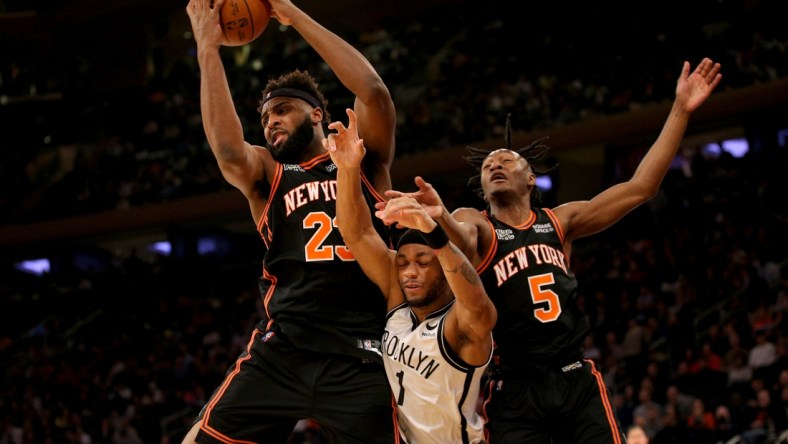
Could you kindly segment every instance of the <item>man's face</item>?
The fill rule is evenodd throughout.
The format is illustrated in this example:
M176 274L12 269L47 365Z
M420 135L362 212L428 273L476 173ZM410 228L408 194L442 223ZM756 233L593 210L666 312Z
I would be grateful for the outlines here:
M490 153L484 161L481 167L481 185L485 196L488 200L492 197L505 193L512 192L519 196L527 194L535 184L535 176L532 172L526 160L517 153L507 149L500 149Z
M279 162L286 163L297 163L300 159L300 155L313 140L315 136L315 125L311 118L311 112L313 108L304 101L300 99L285 97L277 97L265 103L261 115L261 124L263 125L267 148L271 151L273 158Z
M444 276L440 263L433 250L425 245L417 244L407 244L400 247L395 258L401 288L404 296L409 305L413 307L427 307L449 291L447 282Z

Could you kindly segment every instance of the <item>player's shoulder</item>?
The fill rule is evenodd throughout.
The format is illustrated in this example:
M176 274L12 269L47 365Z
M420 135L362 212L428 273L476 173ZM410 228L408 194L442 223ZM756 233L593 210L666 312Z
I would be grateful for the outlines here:
M456 220L464 222L480 222L486 219L483 213L479 210L475 208L471 207L459 207L453 211L452 210L452 215Z
M482 212L479 210L475 208L471 207L457 207L452 213L453 215L457 215L461 214L463 215L483 217Z
M249 149L252 151L253 155L256 159L252 161L257 164L262 171L258 172L257 176L258 178L262 177L269 181L274 177L278 164L278 163L273 157L270 150L268 148L258 145L254 145L248 144Z
M269 149L263 146L250 144L247 142L248 147L255 153L255 155L259 156L266 161L275 162Z

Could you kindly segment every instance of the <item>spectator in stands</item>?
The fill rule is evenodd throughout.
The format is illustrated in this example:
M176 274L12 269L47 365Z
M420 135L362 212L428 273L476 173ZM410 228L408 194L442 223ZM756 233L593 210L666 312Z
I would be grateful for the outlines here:
M690 438L690 442L710 442L716 427L714 415L706 409L704 401L699 398L694 398L692 405L692 409L687 420L688 435Z
M632 425L627 429L626 436L626 440L627 444L649 444L650 440L646 433L642 427L638 425Z

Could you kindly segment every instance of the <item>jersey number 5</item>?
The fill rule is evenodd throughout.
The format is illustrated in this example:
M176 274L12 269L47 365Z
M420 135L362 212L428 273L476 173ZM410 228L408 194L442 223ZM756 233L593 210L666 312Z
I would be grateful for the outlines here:
M534 309L534 316L543 323L555 321L560 316L562 309L560 305L560 301L557 294L551 290L544 287L554 284L555 281L552 273L548 273L529 277L528 279L531 297L534 304L545 302L547 307L542 306Z
M344 261L353 261L354 257L346 246L342 244L338 245L326 245L325 242L330 234L336 227L336 219L323 212L310 212L304 219L302 225L304 229L316 229L316 230L305 246L305 257L308 262L315 261L331 261L335 259L335 255Z

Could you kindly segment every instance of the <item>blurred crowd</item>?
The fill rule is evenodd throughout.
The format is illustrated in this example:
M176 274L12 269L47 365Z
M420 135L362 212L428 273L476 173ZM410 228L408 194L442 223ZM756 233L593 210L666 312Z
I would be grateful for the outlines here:
M604 233L576 242L572 259L581 290L579 298L595 329L586 341L586 357L597 362L611 390L622 426L641 425L654 444L684 442L717 444L736 438L747 444L775 443L788 428L788 265L786 261L788 209L780 194L787 186L781 167L788 159L785 149L769 147L741 158L692 150L682 153L680 166L670 171L658 196ZM243 254L168 256L137 253L100 270L51 273L38 278L19 273L0 282L5 298L0 322L7 333L0 337L0 366L4 372L0 395L0 443L121 443L177 443L248 339L252 326L263 315L256 285L260 270L259 256ZM291 442L319 444L321 433L314 423L305 419Z
M597 361L611 389L622 426L640 425L654 444L682 442L764 444L788 441L788 255L786 149L774 140L739 158L688 146L668 175L658 196L605 232L576 242L572 259L581 292L579 298L595 329L586 344L586 357ZM39 277L18 273L0 281L0 369L0 444L177 443L241 349L262 312L257 287L261 257L245 254L169 256L137 253L95 271L64 270ZM596 115L626 112L642 105L672 99L679 62L710 56L724 65L724 88L739 88L788 76L785 29L771 2L722 2L702 24L671 24L673 30L692 29L696 36L622 20L616 28L598 26L588 35L571 35L480 8L472 20L451 14L360 33L355 40L388 83L399 109L398 155L501 138L507 111L517 131L554 127ZM0 195L0 224L28 222L130 207L227 189L202 132L198 106L199 81L193 51L166 67L156 58L145 86L76 100L67 95L54 101L0 104L6 114L40 115L40 128L53 128L50 143L11 132L5 160L0 165L0 185L13 192ZM257 99L268 75L303 67L318 75L336 119L352 99L296 39L283 32L285 42L226 52L228 71L249 140L263 141L256 114ZM22 54L0 60L0 97L35 96L88 86L63 85L54 73L39 71ZM320 443L319 428L306 419L293 434L292 443ZM76 103L79 111L65 117L58 114Z
M676 75L684 59L696 64L705 55L723 64L723 88L732 89L784 78L788 75L788 36L778 13L780 1L763 0L754 2L714 1L697 24L693 14L674 14L669 2L648 21L613 18L603 5L585 6L568 18L551 9L523 24L520 15L503 14L495 1L475 6L473 14L446 14L444 10L418 20L400 20L344 37L362 50L388 84L398 108L397 156L502 138L506 114L511 112L514 131L527 131L575 122L586 118L629 111L648 104L672 100ZM150 29L142 78L131 88L95 90L106 73L88 59L52 55L45 66L25 46L13 47L0 64L0 111L10 131L3 142L10 147L0 167L0 185L15 192L0 196L0 223L19 223L115 209L223 190L229 187L221 177L202 131L199 110L199 81L193 44L173 44L173 31L159 22ZM334 119L341 119L353 100L319 58L294 32L270 29L255 44L223 50L230 83L249 141L264 144L257 109L260 92L268 78L294 68L309 69L320 81ZM600 15L590 25L585 12Z

